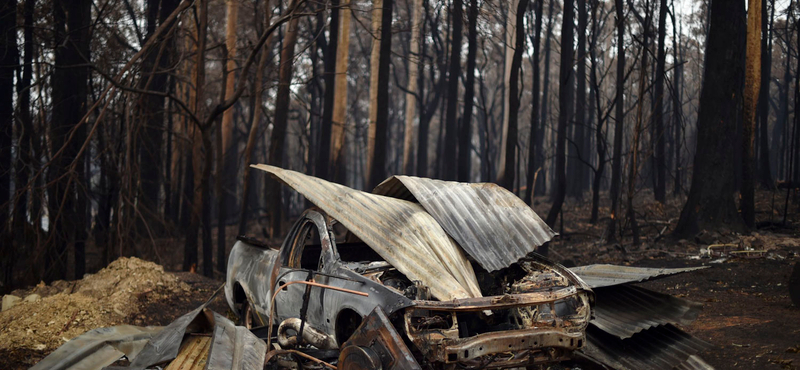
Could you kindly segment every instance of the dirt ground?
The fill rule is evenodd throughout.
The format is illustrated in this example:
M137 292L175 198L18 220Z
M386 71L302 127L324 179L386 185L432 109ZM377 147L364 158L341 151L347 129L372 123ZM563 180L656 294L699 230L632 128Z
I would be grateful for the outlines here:
M640 246L633 246L630 229L626 228L618 242L609 245L600 241L605 235L608 219L601 218L596 225L589 224L590 202L569 201L564 211L563 229L556 228L563 235L550 246L551 257L567 265L607 263L647 267L711 266L706 269L644 283L644 287L700 303L704 306L698 320L684 330L712 344L712 348L700 354L706 361L718 369L800 369L800 308L792 305L788 285L793 266L800 261L800 228L797 201L789 197L787 225L776 227L782 222L786 189L774 192L758 191L756 197L756 222L763 226L746 236L729 231L703 232L689 239L676 239L670 235L679 217L684 198L673 198L663 205L653 202L652 193L637 194L636 215L642 237ZM730 248L756 250L750 258L724 256L702 257L710 244L727 243L738 245ZM534 208L541 215L548 205L543 197ZM601 202L600 215L608 215L609 204Z
M775 227L782 221L784 192L758 192L757 197L757 221L764 227L746 236L727 231L705 233L683 240L673 239L670 234L677 221L683 199L672 199L663 206L650 201L652 194L637 194L637 218L642 236L642 245L633 246L629 228L625 227L619 242L611 244L601 242L608 220L602 217L596 225L589 224L590 201L569 200L565 206L563 226L555 228L562 236L550 244L550 257L567 265L609 263L649 267L712 266L707 269L644 283L647 288L702 303L704 308L697 321L683 329L713 345L700 356L718 369L800 369L800 308L792 306L787 287L793 264L800 262L800 227L797 203L789 203L788 226ZM201 304L220 286L222 282L191 273L169 273L156 264L132 258L118 260L99 272L77 282L56 282L48 286L41 285L13 293L23 298L34 293L43 297L39 301L20 303L8 311L0 313L0 369L26 369L67 340L95 327L122 324L145 325L164 325ZM732 243L739 249L759 250L753 258L701 257L709 244ZM546 198L539 198L534 206L538 214L545 215L549 205ZM220 294L211 308L223 313L229 312ZM608 215L608 204L602 203L600 215ZM166 263L168 269L178 264Z
M126 324L145 326L163 326L203 303L221 286L222 282L212 280L193 273L168 273L158 264L134 258L120 258L105 268L78 281L57 281L50 285L41 284L31 288L12 292L16 296L31 300L19 302L8 310L0 312L0 369L26 369L70 339L94 328ZM220 293L212 303L211 308L225 314L228 309Z

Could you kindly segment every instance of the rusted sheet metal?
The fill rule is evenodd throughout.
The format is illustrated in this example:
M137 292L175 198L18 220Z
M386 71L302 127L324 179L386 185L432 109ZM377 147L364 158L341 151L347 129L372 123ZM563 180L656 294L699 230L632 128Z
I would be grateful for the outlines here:
M253 167L269 173L304 196L319 208L338 221L412 281L417 280L428 286L435 297L442 300L482 296L474 272L464 253L431 216L420 205L407 201L364 192L293 171L265 165L254 165Z
M180 317L171 323L161 331L154 335L137 357L132 361L128 368L142 370L153 365L158 364L165 363L176 358L180 350L180 348L184 335L192 323L199 322L210 322L213 315L208 311L204 311L205 304Z
M596 298L595 305L595 318L589 323L600 329L621 339L631 338L637 333L660 325L675 324L688 325L695 320L702 308L702 304L659 293L642 288L628 285L621 285L595 289Z
M232 370L243 369L254 370L263 368L263 363L266 350L266 344L245 328L236 326L229 320L223 316L206 309L204 305L174 321L153 337L127 369L144 369L152 366L169 362L178 357L186 334L195 333L212 333L212 340L206 361L202 361L201 365L208 369Z
M63 370L70 369L99 370L125 356L129 359L134 359L154 333L160 332L161 327L138 327L127 325L113 327L93 329L71 340L60 347L31 368L31 370Z
M181 363L168 368L194 369L243 370L262 370L266 352L266 343L245 328L236 326L229 320L223 316L205 309L205 304L163 327L136 327L126 325L108 328L94 329L70 341L38 363L31 369L98 370L144 369L156 365L162 365L178 359ZM197 333L211 334L210 345L194 341L191 335ZM127 366L108 366L121 358L124 354L131 363Z
M589 357L611 368L618 370L671 370L676 368L683 369L714 369L696 355L709 348L709 344L686 333L670 324L647 329L627 339L622 339L591 326L587 331L587 344L581 351Z
M582 279L592 288L596 288L622 284L646 281L666 276L708 268L708 266L681 268L648 268L603 264L588 265L570 268L570 270Z
M241 326L235 326L234 323L223 316L215 312L214 317L215 324L212 337L212 341L206 369L233 370L259 370L263 369L267 346L265 342L257 337L246 328Z
M492 310L553 302L577 294L577 289L573 286L549 292L538 292L514 294L508 294L500 296L475 298L458 299L444 302L440 301L432 301L420 300L414 301L414 308L419 309L444 310L453 311L480 311L489 309Z
M339 357L339 368L344 370L359 369L412 370L421 369L411 352L384 312L380 307L376 307L370 314L366 316L361 324L351 337L343 344L341 353Z
M419 202L454 240L487 271L495 271L509 266L550 240L556 234L531 208L515 195L507 190L493 183L463 183L408 176L392 176L374 189L373 193Z

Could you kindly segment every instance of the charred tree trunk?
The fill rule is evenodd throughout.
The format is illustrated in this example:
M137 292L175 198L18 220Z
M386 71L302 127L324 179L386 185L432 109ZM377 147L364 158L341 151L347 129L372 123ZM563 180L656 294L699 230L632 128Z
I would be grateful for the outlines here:
M682 178L681 153L682 141L683 137L682 130L683 115L682 108L682 84L683 58L677 30L678 26L675 15L671 13L671 17L673 29L673 58L674 62L673 77L673 92L672 96L673 100L672 109L673 109L672 116L675 134L674 139L674 160L675 166L674 177L673 194L677 195L681 194L683 185Z
M564 13L562 26L561 47L561 58L559 78L560 83L559 92L559 117L555 156L556 160L555 173L557 183L554 195L554 201L546 219L547 224L554 228L557 217L561 212L564 199L566 195L566 159L565 155L567 126L572 120L574 101L574 80L573 59L573 28L574 8L572 0L566 0L564 4Z
M543 135L543 125L540 126L539 116L540 62L540 47L542 23L543 4L544 0L535 0L535 18L533 47L534 49L532 71L532 95L529 143L528 164L528 169L526 183L526 191L524 199L526 204L531 205L534 195L535 179L538 171L540 170L539 162L541 157L537 154L539 137Z
M450 50L450 62L448 74L448 95L446 111L446 134L451 138L444 141L444 160L451 165L444 166L443 177L446 180L456 180L458 159L457 154L457 139L459 136L457 132L458 124L458 94L459 80L461 72L461 58L460 60L462 39L463 5L462 0L453 0L451 17L452 27L452 42Z
M256 146L256 140L258 136L263 106L262 103L264 88L264 74L267 63L270 58L270 53L274 33L269 36L261 53L257 67L255 79L255 94L251 108L253 113L248 139L245 149L243 164L242 203L239 224L238 235L245 235L249 218L249 214L251 186L251 170L249 166L253 163L252 156ZM272 13L270 4L268 0L265 4L265 27L269 27Z
M458 180L462 182L469 182L471 179L471 163L472 113L474 100L476 59L478 46L477 33L477 19L479 11L477 0L470 0L468 16L468 44L467 65L464 100L464 111L459 132L458 173Z
M548 7L547 21L544 51L544 66L541 105L541 114L539 124L542 129L540 134L537 138L536 147L538 151L539 161L539 167L543 167L541 174L543 175L537 177L535 187L541 190L541 194L547 193L547 171L544 164L544 147L545 135L547 131L547 124L549 105L549 95L551 55L551 46L553 35L553 13L555 0L548 0Z
M372 182L371 172L374 166L374 161L376 145L376 123L378 112L377 107L379 74L380 64L380 54L382 27L382 19L383 4L382 0L373 0L372 7L371 21L372 43L372 47L370 57L370 74L368 123L367 138L367 146L366 169L364 181L368 185Z
M417 89L422 59L420 56L420 43L423 36L421 32L423 5L423 0L413 0L413 12L410 42L408 69L407 91L405 99L405 122L403 152L403 174L412 174L413 170L412 151L414 139L414 123L416 116L416 111L417 103L422 101L417 96Z
M665 40L666 28L667 0L660 0L658 27L658 50L657 50L654 100L655 136L655 168L652 170L655 171L656 179L654 190L655 200L663 204L666 199L666 152L665 147L666 133L664 121L664 89L666 50Z
M75 277L82 277L85 270L84 245L85 239L85 212L77 198L85 196L78 194L79 185L82 181L83 167L77 155L85 139L85 127L75 127L86 112L89 71L85 61L90 59L90 46L91 2L86 0L75 1L54 1L52 9L54 18L55 70L52 76L52 93L53 107L51 133L52 152L55 153L64 148L60 155L55 155L51 162L50 179L55 183L49 196L50 202L50 230L54 248L47 253L46 268L49 272L46 277L46 281L66 278L67 256L67 248L72 244L75 254ZM76 133L71 140L67 140L72 129L76 129Z
M339 0L331 0L331 11L329 29L329 36L327 46L324 50L324 63L325 73L324 77L325 87L320 133L320 140L315 173L318 178L329 179L329 156L331 149L332 122L335 94L336 61L338 40L339 22Z
M595 131L595 137L598 162L594 177L592 184L592 207L590 223L596 224L598 220L599 206L599 195L606 164L607 160L607 141L604 126L608 116L603 114L601 110L600 97L600 88L597 76L597 63L596 48L598 28L597 11L598 5L596 1L592 6L592 39L589 48L591 62L590 75L590 85L594 99L594 105L597 110L597 125Z
M210 158L203 159L210 156L210 152L203 153L202 149L206 140L205 129L198 124L190 129L192 140L192 150L191 171L187 173L187 188L189 185L188 176L191 175L191 196L190 219L185 244L184 253L183 270L187 271L198 266L198 234L203 213L203 197L206 177L205 171L210 169ZM197 40L195 69L192 73L193 81L195 88L192 104L195 114L201 118L204 110L205 62L205 53L208 19L208 0L199 0L196 4L197 15L198 21L196 31Z
M374 156L370 173L371 176L369 184L372 189L386 178L386 167L388 136L389 92L390 56L391 58L391 29L393 5L393 0L383 0L381 23L380 46L378 75L377 92L377 114L375 124L375 141Z
M500 185L504 187L510 191L514 191L514 183L516 168L516 162L518 142L518 118L520 102L519 89L518 87L525 36L524 25L524 15L528 5L528 0L519 0L516 11L515 44L515 48L512 58L508 90L509 88L509 101L507 141L505 156L505 169L503 172L504 176L500 180Z
M758 102L761 79L761 23L762 19L761 10L761 0L749 0L747 15L747 34L745 68L745 87L743 99L743 113L742 170L743 177L741 193L741 215L747 227L751 229L755 227L755 164L755 152L754 148L756 121L756 111Z
M347 75L348 70L350 37L351 11L350 7L344 7L341 12L340 27L338 34L339 38L337 42L337 52L334 100L334 105L332 119L330 166L334 169L333 180L339 183L345 183L347 167L345 158L346 118L347 113L348 89Z
M625 71L625 51L624 44L625 20L623 4L623 0L615 0L615 7L617 27L617 59L616 82L614 141L610 190L611 204L610 219L606 233L606 238L609 243L616 241L616 226L618 218L618 211L622 169L622 149L624 121L624 93Z
M288 124L288 115L291 101L290 90L293 71L293 63L294 51L298 36L298 29L299 17L294 17L288 22L285 33L280 58L278 91L275 100L275 118L271 135L268 159L270 165L277 166L282 166L284 157L284 145ZM280 183L274 179L267 179L267 199L271 224L270 236L275 237L281 236L282 208L282 195Z
M588 104L586 90L586 39L588 19L586 8L586 0L577 0L578 21L577 44L577 49L576 53L577 63L576 73L577 83L575 98L575 117L572 123L574 135L572 144L570 146L573 150L573 154L569 159L568 165L572 168L572 176L566 177L570 180L568 184L568 194L574 197L580 197L585 189L585 185L588 177L587 171L590 169L584 162L589 162L588 152L584 146L587 128L589 127L586 117L586 109Z
M0 191L0 269L3 291L12 286L13 280L13 266L16 259L15 254L15 249L11 242L11 231L8 227L8 220L10 204L10 199L12 161L11 150L13 139L14 115L14 73L19 63L19 57L16 39L16 23L17 7L16 0L5 0L0 3L0 159ZM15 207L15 220L19 216ZM19 156L17 161L23 159Z
M744 230L744 225L737 211L734 199L735 185L733 162L733 147L729 144L736 141L736 123L741 114L741 105L744 71L744 61L745 17L743 4L714 1L711 5L710 13L710 28L708 37L703 85L700 96L698 118L697 147L691 188L674 233L679 237L693 236L702 229L712 230L723 227L734 230Z
M759 136L758 175L760 185L765 189L774 189L775 185L772 176L772 172L770 164L768 127L769 125L769 99L771 72L772 64L771 49L772 41L771 42L772 33L769 29L767 14L767 0L762 0L761 29L762 29L761 52L761 77L759 99L757 111L759 115Z
M163 95L155 94L147 94L143 99L143 109L142 113L144 129L139 140L141 195L142 207L147 214L159 217L159 197L162 180L160 174L163 167L162 149L163 145L164 121L165 112L164 107L165 99ZM143 64L143 73L140 85L141 88L166 94L169 84L169 70L173 63L172 53L175 48L174 38L171 32L166 32L159 36L155 47L147 54ZM151 38L157 26L162 23L174 11L178 4L177 0L147 0L147 39ZM148 221L139 220L143 223Z

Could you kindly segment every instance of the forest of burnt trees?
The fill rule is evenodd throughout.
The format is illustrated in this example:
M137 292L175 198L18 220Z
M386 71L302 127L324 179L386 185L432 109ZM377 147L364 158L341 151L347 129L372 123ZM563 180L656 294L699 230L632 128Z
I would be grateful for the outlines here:
M249 163L268 163L367 190L394 173L468 182L497 182L531 204L536 196L549 206L536 208L554 226L568 197L592 204L588 222L607 224L603 238L610 243L627 234L639 243L634 198L651 196L656 203L679 198L685 205L673 233L682 237L721 227L743 232L755 229L754 189L792 188L800 181L800 135L796 108L800 105L800 6L792 0L451 0L323 0L1 0L0 15L0 292L39 281L81 277L121 255L180 255L184 271L195 267L209 277L226 269L226 246L232 236L255 230L259 237L276 238L308 204L266 175L250 172Z

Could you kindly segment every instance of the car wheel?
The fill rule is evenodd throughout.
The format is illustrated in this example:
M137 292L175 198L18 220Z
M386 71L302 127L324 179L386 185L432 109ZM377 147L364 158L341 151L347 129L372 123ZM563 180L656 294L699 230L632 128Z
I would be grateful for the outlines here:
M251 329L254 327L260 326L260 321L257 314L253 308L249 301L244 301L242 305L239 316L239 325Z

